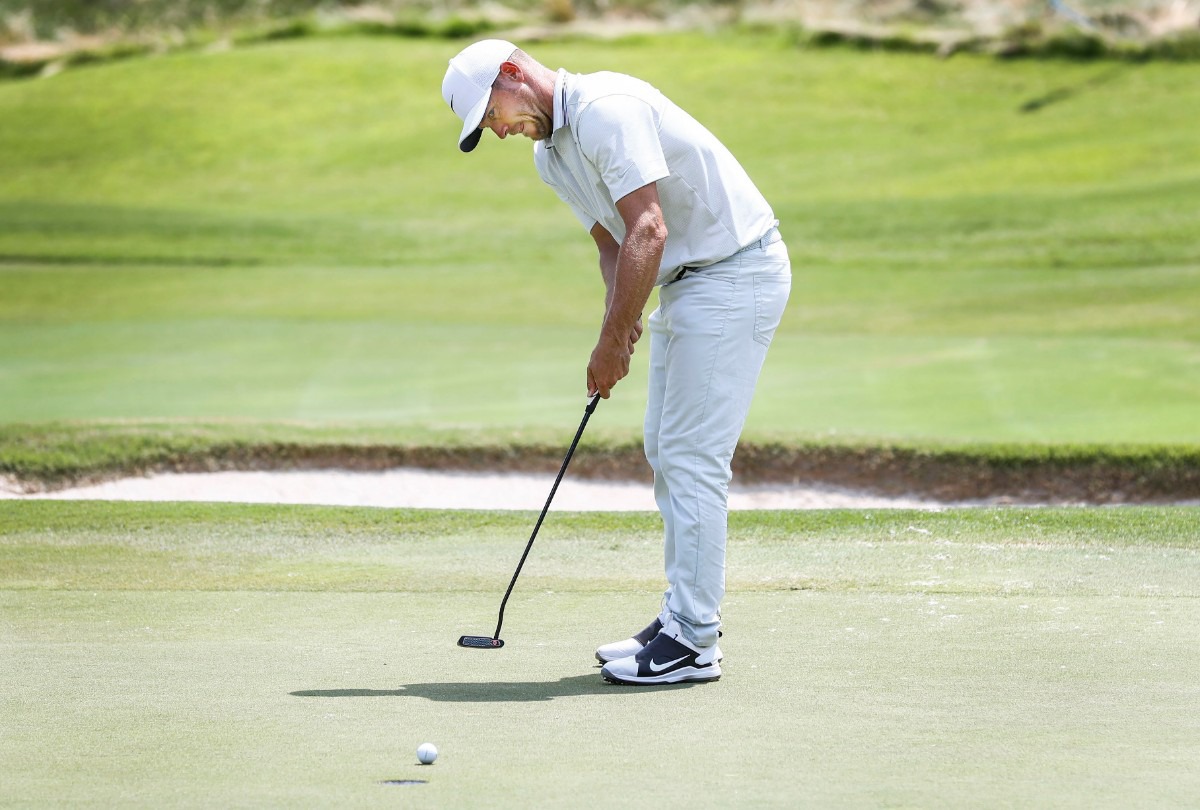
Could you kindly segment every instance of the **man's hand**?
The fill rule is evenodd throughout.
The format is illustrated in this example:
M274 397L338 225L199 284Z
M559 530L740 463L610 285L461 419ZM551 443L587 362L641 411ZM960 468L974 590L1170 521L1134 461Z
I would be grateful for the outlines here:
M632 356L634 352L634 346L640 339L643 333L643 326L642 319L640 315L630 333L629 340L629 352Z
M587 370L587 385L589 398L598 393L605 399L609 398L612 388L629 373L631 356L635 350L635 345L640 339L643 330L641 318L639 317L623 344L619 341L609 339L603 335L592 353Z

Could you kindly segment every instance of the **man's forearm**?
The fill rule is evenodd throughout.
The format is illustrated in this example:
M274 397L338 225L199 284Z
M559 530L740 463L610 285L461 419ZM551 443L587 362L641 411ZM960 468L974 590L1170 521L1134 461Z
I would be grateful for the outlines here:
M616 255L611 261L611 267L606 267L605 255L601 257L601 270L606 286L606 307L601 336L623 343L640 318L655 285L665 243L665 230L655 218L648 216L639 221L639 227L627 233Z
M608 398L611 388L628 374L631 356L642 331L641 316L657 279L667 236L655 185L649 184L617 200L617 208L625 223L625 234L620 244L599 225L594 226L592 234L600 250L600 264L606 287L606 307L599 337L588 364L588 391Z
M619 245L614 244L613 249L600 252L599 260L600 271L605 287L605 295L604 310L606 315L611 305L617 274L617 265L619 253Z

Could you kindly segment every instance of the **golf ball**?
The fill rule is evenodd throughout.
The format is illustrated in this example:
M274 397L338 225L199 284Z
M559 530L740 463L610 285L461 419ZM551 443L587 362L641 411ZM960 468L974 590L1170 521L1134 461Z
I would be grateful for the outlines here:
M422 743L417 750L417 757L420 763L426 765L431 764L437 759L438 753L436 746L431 743Z

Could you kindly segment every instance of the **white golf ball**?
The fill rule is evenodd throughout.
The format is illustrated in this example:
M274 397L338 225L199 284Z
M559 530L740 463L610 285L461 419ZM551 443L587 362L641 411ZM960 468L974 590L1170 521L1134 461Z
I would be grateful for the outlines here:
M422 743L417 750L417 757L420 763L426 765L431 764L437 759L438 753L436 746L431 743Z

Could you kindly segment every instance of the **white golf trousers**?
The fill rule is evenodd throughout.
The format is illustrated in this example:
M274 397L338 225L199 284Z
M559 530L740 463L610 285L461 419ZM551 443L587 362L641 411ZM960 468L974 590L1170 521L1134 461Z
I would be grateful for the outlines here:
M664 552L667 586L660 620L676 619L689 641L702 648L716 644L720 622L720 606L724 595L728 489L733 454L745 422L766 353L784 311L791 285L790 261L784 242L778 241L765 247L753 247L660 288L660 303L649 319L650 347L648 404L644 428L645 452L654 474L655 498L665 524Z

